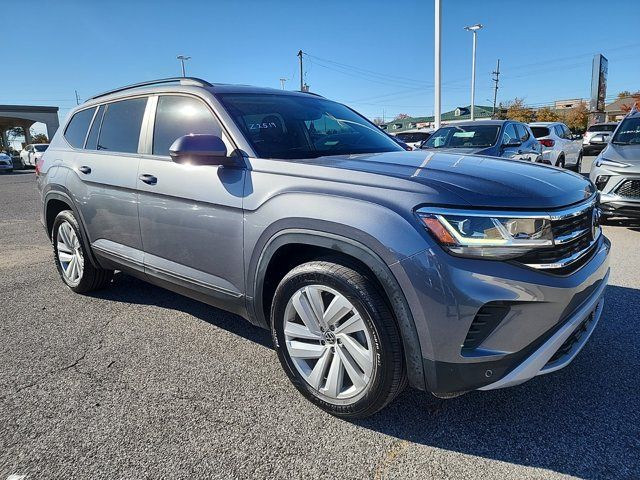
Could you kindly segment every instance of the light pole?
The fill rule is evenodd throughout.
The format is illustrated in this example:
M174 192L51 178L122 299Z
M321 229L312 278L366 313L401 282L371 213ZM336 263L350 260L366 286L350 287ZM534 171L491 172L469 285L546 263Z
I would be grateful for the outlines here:
M179 56L175 57L181 61L182 75L182 77L186 77L185 66L185 61L189 60L192 57L183 55L177 55Z
M472 68L471 91L471 96L470 115L472 122L475 118L474 110L475 96L475 80L476 58L477 31L483 28L483 25L479 24L475 24L475 25L464 27L466 31L471 31L473 35L472 60Z

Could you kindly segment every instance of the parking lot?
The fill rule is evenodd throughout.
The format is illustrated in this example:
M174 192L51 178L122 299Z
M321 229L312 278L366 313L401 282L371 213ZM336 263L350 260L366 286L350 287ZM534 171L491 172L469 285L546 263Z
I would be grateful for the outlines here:
M639 478L640 474L640 348L637 340L640 304L640 224L616 222L603 228L612 242L611 274L603 317L591 340L569 367L514 388L483 393L475 392L450 400L439 400L428 394L407 389L395 403L370 419L351 423L329 416L302 398L287 379L271 347L270 335L237 317L120 274L110 289L86 296L74 294L58 279L50 246L38 218L38 203L32 170L0 176L0 303L0 480L13 474L36 478L248 478L529 478L580 477ZM588 171L591 159L585 159L583 168Z

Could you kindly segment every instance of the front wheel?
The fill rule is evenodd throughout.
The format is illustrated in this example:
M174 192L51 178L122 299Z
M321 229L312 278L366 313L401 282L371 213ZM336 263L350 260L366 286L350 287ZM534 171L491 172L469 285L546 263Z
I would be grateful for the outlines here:
M271 313L271 328L275 346L283 368L296 388L309 400L327 412L343 418L361 418L374 414L393 400L404 388L406 380L400 336L395 320L379 290L369 277L350 267L329 261L314 261L296 267L283 278L276 290Z

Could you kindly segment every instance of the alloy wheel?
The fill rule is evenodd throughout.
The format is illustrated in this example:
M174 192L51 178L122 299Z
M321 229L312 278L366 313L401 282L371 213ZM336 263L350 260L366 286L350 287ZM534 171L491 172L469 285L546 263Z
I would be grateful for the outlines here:
M78 283L82 278L84 267L84 260L79 239L75 231L69 222L65 221L58 226L57 241L57 254L59 262L66 280L72 284Z
M359 396L370 384L374 367L374 350L371 333L369 327L353 304L344 296L335 290L323 285L308 285L297 290L290 298L285 309L284 322L284 330L286 349L296 368L305 381L316 391L330 400L348 401Z

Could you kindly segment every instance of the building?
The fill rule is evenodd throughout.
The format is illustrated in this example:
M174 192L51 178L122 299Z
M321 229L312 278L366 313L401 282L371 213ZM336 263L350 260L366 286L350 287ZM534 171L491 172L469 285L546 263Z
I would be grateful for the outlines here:
M5 149L8 145L7 132L10 128L19 127L23 127L25 134L25 143L31 143L30 127L35 123L40 122L45 124L48 138L52 138L59 126L58 111L58 107L44 106L8 105L0 105L0 142Z
M635 102L640 101L636 98L630 97L626 97L624 98L620 98L609 104L605 108L605 114L607 122L612 122L622 120L627 114L632 107ZM624 110L623 107L627 107Z
M418 129L422 128L427 129L435 127L435 120L434 116L427 116L423 117L409 117L395 120L381 124L380 128L391 134L398 133L409 130ZM457 123L470 120L470 106L459 107L452 111L446 112L441 115L441 124L448 124ZM488 106L475 105L475 119L491 119L493 108Z
M574 108L579 106L584 100L580 98L576 98L578 99L558 100L554 101L554 109L557 110L566 110Z

